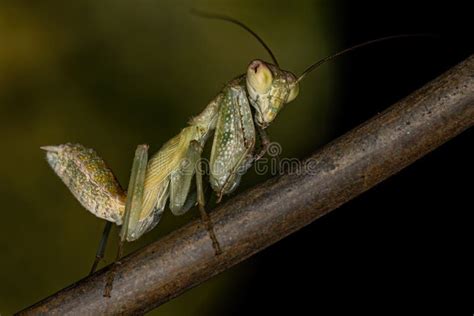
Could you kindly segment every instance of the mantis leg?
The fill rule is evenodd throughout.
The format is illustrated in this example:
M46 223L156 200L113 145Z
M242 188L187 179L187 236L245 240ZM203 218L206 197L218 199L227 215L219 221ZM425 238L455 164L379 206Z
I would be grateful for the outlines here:
M112 224L112 222L106 221L102 235L97 252L96 253L95 259L90 272L89 275L93 274L96 270L98 265L103 258L105 253L107 243L109 235L111 230Z
M222 254L222 251L220 245L215 234L212 222L208 214L205 209L205 200L202 179L202 172L203 168L200 165L202 161L198 161L198 165L196 165L196 178L197 200L199 209L202 221L206 228L211 239L214 250L216 255ZM202 148L198 142L192 142L190 146L194 146L198 150L202 151Z
M257 125L257 129L259 133L260 139L260 148L259 152L254 155L254 162L260 159L267 153L271 143L270 139L266 131L262 128L258 126ZM282 166L280 156L280 152L278 151L276 152L270 152L271 157L272 155L276 160L277 171L280 175L281 174L285 171Z
M182 161L180 168L172 173L170 177L170 186L169 207L172 213L177 216L186 213L196 202L196 194L190 190L193 187L192 182L197 165L201 157L202 150L200 146L196 141L192 141L189 145L185 158Z
M125 209L123 217L123 222L120 234L120 240L119 242L116 260L109 273L106 284L104 294L105 297L110 297L116 272L116 266L121 264L120 260L123 252L123 248L128 236L130 223L133 218L137 217L141 210L143 198L144 184L146 170L148 158L148 145L139 145L136 150L131 173L128 189Z
M267 151L270 144L270 139L268 135L264 129L259 126L257 126L257 129L259 133L261 142L260 143L260 148L259 152L255 155L255 161L259 160L260 159L264 156Z
M204 201L202 185L202 168L200 168L202 148L198 141L194 140L190 142L185 158L181 167L170 175L170 188L169 205L171 212L175 215L181 215L188 211L191 207L195 205L197 200L199 207L202 221L208 231L216 254L220 254L221 250L214 233L211 221L204 208ZM194 190L192 183L192 179L196 173L196 190Z

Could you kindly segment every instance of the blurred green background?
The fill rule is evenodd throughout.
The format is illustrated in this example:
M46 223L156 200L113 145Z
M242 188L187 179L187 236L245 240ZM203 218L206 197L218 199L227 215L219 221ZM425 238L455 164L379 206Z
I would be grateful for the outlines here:
M152 153L181 129L190 117L200 112L228 80L244 72L250 60L256 58L269 59L265 51L250 35L230 24L197 18L188 13L193 8L228 14L245 22L266 40L284 68L299 73L312 62L336 50L338 37L338 21L331 1L177 1L121 0L35 1L1 0L0 5L0 126L1 139L0 176L1 217L0 222L0 314L8 315L25 307L86 276L90 268L104 223L83 209L45 162L40 146L76 142L95 148L115 172L122 185L126 186L134 149L137 144L148 143ZM286 108L269 130L271 138L281 144L285 157L302 157L321 143L330 132L334 93L337 89L334 67L325 67L303 84L299 98ZM218 306L233 298L231 294L251 286L252 264L251 260L174 299L149 315L212 315ZM175 217L166 212L159 226L140 240L127 246L127 252L140 248L199 216L194 210L181 217ZM244 178L238 192L265 179L250 172ZM107 264L113 260L117 238L115 229L108 248Z

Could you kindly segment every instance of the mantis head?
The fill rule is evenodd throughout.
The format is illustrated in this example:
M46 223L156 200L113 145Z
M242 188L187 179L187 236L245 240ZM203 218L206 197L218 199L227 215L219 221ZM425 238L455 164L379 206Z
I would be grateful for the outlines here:
M281 70L278 66L256 59L249 64L246 77L246 84L250 102L256 111L255 116L257 124L262 128L266 128L275 118L284 105L290 102L296 98L299 92L299 84L296 76L289 71Z
M308 74L325 63L335 58L358 48L383 41L400 38L411 37L420 37L432 36L428 34L406 34L389 36L367 41L343 50L332 55L326 57L312 64L302 72L298 78L292 72L283 70L279 66L275 57L266 44L255 34L251 32L263 45L267 50L273 60L274 64L268 63L258 59L252 61L248 67L246 77L246 84L251 105L255 108L256 112L255 116L257 124L262 128L266 128L275 118L284 105L294 100L299 95L299 83Z

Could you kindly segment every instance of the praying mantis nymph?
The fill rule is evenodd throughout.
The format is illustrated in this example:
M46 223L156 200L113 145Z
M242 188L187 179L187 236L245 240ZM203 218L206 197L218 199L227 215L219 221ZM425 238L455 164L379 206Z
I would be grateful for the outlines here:
M223 195L229 194L235 190L244 172L251 166L253 162L263 156L270 142L265 130L274 120L284 106L295 99L299 93L299 84L306 75L327 61L357 48L378 42L404 37L421 36L416 34L390 36L368 41L344 50L323 59L311 65L298 77L291 72L281 69L273 53L258 35L240 21L223 15L195 12L200 16L227 21L237 25L251 33L265 48L272 58L272 63L257 59L250 62L245 73L228 82L225 86L201 113L191 119L186 127L178 134L167 142L148 161L147 154L147 146L140 145L137 149L127 196L101 158L92 150L78 144L69 144L41 147L47 151L47 161L85 208L95 215L118 225L123 225L121 233L121 241L133 241L157 225L168 201L171 212L176 215L181 215L197 204L203 221L208 231L216 255L222 252L220 245L214 233L212 224L205 209L205 204L201 164L201 153L208 139L213 135L212 148L209 163L209 184L220 202ZM98 254L92 272L103 254L103 249ZM104 232L105 239L110 229L109 223ZM256 151L257 137L261 145L260 150ZM196 190L191 190L194 177ZM106 243L102 242L100 248L104 248Z

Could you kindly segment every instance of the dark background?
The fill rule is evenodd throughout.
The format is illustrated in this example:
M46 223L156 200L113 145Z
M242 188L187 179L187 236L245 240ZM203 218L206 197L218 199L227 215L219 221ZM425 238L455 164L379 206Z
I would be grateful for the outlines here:
M472 309L472 248L472 175L472 130L468 130L383 183L301 230L255 256L257 266L245 291L235 290L235 296L222 305L221 311L228 311L230 303L234 307L232 315L258 311L263 313L320 314L397 311L402 312L444 312L451 315L466 304ZM383 1L376 2L350 1L338 6L338 14L342 14L342 46L347 47L364 40L389 34L426 32L438 35L436 40L403 40L361 50L338 60L342 83L340 91L336 91L338 104L337 126L327 140L337 137L394 103L470 55L474 47L471 10L461 2Z
M122 184L126 184L135 144L150 143L152 153L182 128L189 117L198 113L228 80L244 71L252 58L269 59L262 48L248 35L233 26L192 18L188 12L191 7L229 14L244 21L268 42L284 67L299 73L311 62L349 46L374 38L401 33L434 33L437 38L395 40L359 50L322 67L302 83L300 96L283 111L269 130L270 137L282 145L284 157L303 157L378 113L473 53L472 12L466 2L382 1L375 3L363 1L130 1L102 0L21 2L16 0L1 0L0 6L0 125L2 154L0 158L0 195L2 207L0 223L0 314L9 315L80 279L88 273L103 225L101 221L84 210L47 166L38 146L77 141L98 150L115 172ZM393 177L342 207L237 266L155 310L149 315L234 315L285 312L296 314L399 310L455 309L472 300L472 205L470 201L472 170L472 131L467 131ZM129 253L157 239L198 216L195 210L181 217L173 217L167 211L158 227L135 243L126 246ZM237 193L269 178L248 172ZM113 261L116 239L114 230L106 261Z

